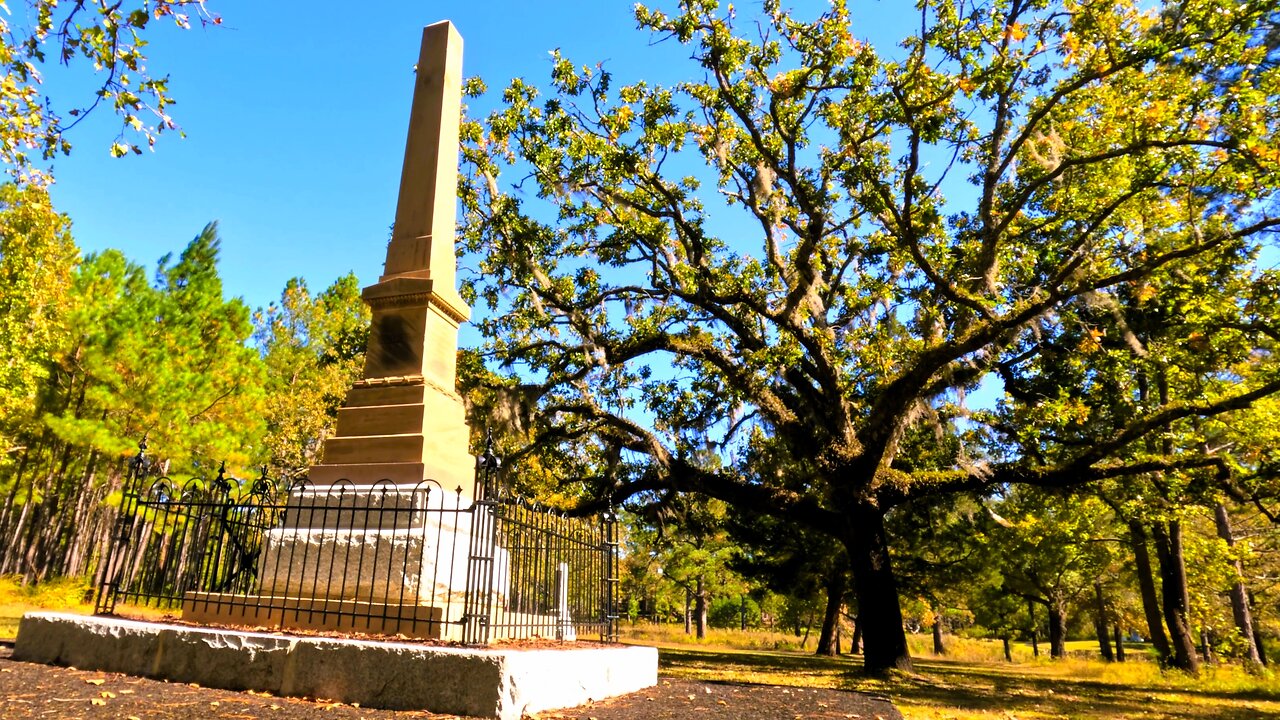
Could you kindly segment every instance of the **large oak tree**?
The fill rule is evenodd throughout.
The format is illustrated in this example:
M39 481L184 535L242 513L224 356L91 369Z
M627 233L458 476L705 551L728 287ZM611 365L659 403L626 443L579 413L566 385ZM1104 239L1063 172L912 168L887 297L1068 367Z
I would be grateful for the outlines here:
M1175 274L1248 277L1255 249L1274 232L1280 112L1274 2L1243 0L1168 2L921 2L918 31L896 48L877 48L856 38L857 24L841 0L812 22L794 19L774 0L749 20L713 0L684 0L673 13L637 7L640 28L688 47L701 79L665 88L641 81L617 88L601 66L580 67L556 55L549 94L520 79L505 89L501 109L464 127L463 244L480 271L463 288L470 300L488 305L486 352L513 398L537 409L534 443L575 442L597 454L605 471L589 480L598 496L615 500L647 493L694 490L831 535L849 551L869 670L910 667L884 521L887 511L913 497L1013 483L1066 487L1102 479L1224 465L1208 451L1165 453L1144 439L1180 420L1234 410L1280 390L1270 356L1268 301L1230 302L1214 332L1231 334L1252 367L1189 398L1148 396L1108 422L1090 422L1072 393L1091 392L1089 364L1114 355L1090 350L1107 338L1132 339L1124 314ZM1081 372L1055 373L1056 393L1008 397L985 454L968 440L963 398L992 376L1023 387L1051 368L1042 353L1074 336ZM932 426L952 451L947 464L915 464L899 450L905 436ZM697 463L708 448L754 462ZM1159 365L1160 359L1135 344L1133 357Z

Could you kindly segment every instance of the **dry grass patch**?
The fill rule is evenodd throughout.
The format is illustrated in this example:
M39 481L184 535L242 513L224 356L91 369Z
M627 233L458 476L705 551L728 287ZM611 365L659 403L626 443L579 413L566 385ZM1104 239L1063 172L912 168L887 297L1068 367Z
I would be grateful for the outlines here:
M1190 718L1237 720L1280 716L1280 683L1272 673L1254 677L1233 666L1210 667L1199 679L1176 673L1163 673L1152 663L1140 661L1112 664L1082 659L1005 662L925 656L916 659L916 672L877 679L860 674L861 657L820 658L799 652L748 650L667 645L660 652L662 671L671 676L707 681L743 682L855 690L891 698L908 720L1016 720L1144 718L1155 720Z

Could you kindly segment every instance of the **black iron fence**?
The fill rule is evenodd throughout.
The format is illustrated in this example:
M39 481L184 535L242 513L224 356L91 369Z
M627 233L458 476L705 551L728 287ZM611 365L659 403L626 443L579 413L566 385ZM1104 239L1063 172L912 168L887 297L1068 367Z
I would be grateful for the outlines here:
M140 452L124 490L117 527L105 556L106 567L96 600L96 612L111 613L128 608L181 609L182 618L193 622L278 629L326 630L461 641L468 644L526 638L615 640L617 631L617 522L611 514L594 518L571 517L544 509L500 491L497 459L490 451L478 459L474 493L448 492L430 480L410 487L385 481L364 485L344 481L319 487L304 480L278 484L264 474L252 482L234 479L221 470L213 480L176 481L149 473L144 452Z

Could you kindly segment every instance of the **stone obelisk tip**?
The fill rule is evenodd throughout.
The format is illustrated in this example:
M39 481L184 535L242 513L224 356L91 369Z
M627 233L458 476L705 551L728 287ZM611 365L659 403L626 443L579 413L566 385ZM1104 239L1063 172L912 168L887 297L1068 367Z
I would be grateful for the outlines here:
M418 65L392 240L388 248L383 279L398 277L431 278L437 288L454 289L456 263L453 244L456 217L457 173L460 112L462 92L462 39L451 22L441 21L424 28Z

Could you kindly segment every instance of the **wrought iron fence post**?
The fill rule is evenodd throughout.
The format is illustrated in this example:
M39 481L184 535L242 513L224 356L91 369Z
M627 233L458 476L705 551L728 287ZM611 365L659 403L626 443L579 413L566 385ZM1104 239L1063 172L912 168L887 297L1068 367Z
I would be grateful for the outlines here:
M602 518L605 541L603 549L605 567L602 609L602 640L609 642L618 641L618 628L617 597L620 586L618 554L619 545L617 528L618 524L617 515L612 506Z
M463 644L488 644L493 607L493 579L495 568L495 550L497 543L497 512L498 504L495 500L497 472L502 462L493 451L492 433L487 432L485 452L476 458L476 476L471 514L470 542L464 604L463 631Z
M121 500L114 529L106 552L102 559L105 567L95 594L94 614L110 614L114 611L124 565L123 556L127 550L137 513L139 485L146 472L147 460L145 454L148 447L147 438L145 434L138 446L138 453L130 460L122 488Z

